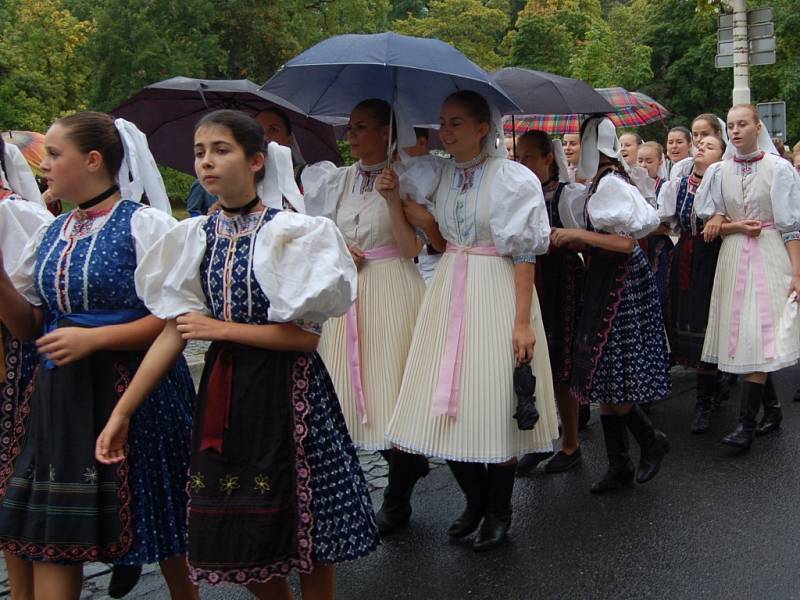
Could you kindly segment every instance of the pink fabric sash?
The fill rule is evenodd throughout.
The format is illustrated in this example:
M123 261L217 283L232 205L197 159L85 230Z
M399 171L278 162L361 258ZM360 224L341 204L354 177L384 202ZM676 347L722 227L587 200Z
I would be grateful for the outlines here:
M458 395L463 352L466 309L468 261L469 255L491 256L496 257L500 256L494 246L463 247L448 243L446 253L455 254L453 269L450 305L444 354L441 363L431 409L431 417L446 415L452 418L456 418L458 406Z
M756 301L761 325L764 360L770 361L775 358L775 335L772 312L765 272L765 267L762 254L756 237L747 236L737 266L729 336L729 357L734 359L737 349L744 295L748 272L752 274L756 297ZM775 230L774 223L765 221L762 225L762 230Z
M367 424L367 413L363 387L362 369L361 367L362 359L360 345L360 333L358 325L358 298L345 315L346 335L346 347L352 387L356 403L356 410L363 424ZM400 249L396 246L383 246L369 250L363 251L366 260L371 261L397 258L401 258Z

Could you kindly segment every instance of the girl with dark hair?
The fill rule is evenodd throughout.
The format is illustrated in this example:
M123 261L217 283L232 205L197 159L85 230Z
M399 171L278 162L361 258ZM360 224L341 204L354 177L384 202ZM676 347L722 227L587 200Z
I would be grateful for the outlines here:
M552 442L558 435L547 343L534 287L534 261L547 250L550 229L541 186L535 175L518 163L507 160L500 117L478 93L463 90L448 97L442 105L440 139L454 160L426 160L412 164L402 178L402 194L427 205L436 218L448 246L427 290L416 325L398 402L386 435L400 448L446 459L466 498L466 509L447 531L453 539L465 538L480 527L472 549L483 552L504 543L511 523L511 504L517 457L529 452L552 452ZM534 427L522 431L513 418L517 404L514 372L519 365L518 377L526 382L519 393L534 397L540 418Z
M302 172L306 166L306 162L296 141L293 134L291 122L287 114L279 108L272 107L258 113L254 119L262 126L264 138L267 143L274 142L291 150L294 177L297 184L301 187L301 178Z
M681 126L677 126L670 129L668 133L666 145L666 156L671 166L690 156L692 152L692 133L685 127Z
M788 319L800 295L800 177L788 162L774 154L774 148L753 105L735 105L727 114L727 129L730 141L726 158L707 169L696 195L695 204L698 216L707 221L703 231L705 242L711 242L722 234L722 243L716 268L707 327L701 358L703 362L716 364L722 372L744 374L739 423L736 430L723 439L723 443L739 449L749 449L755 437L776 430L782 421L781 406L770 380L769 374L796 363L800 355L800 321ZM759 426L755 420L763 404L765 412Z
M334 220L347 241L359 271L357 301L346 316L325 322L319 350L335 384L350 433L357 447L382 453L389 463L389 483L384 494L384 503L378 514L378 524L383 535L407 526L411 513L410 497L416 481L428 473L427 459L423 456L392 450L392 445L385 437L386 428L395 408L417 314L425 289L425 284L412 260L420 251L422 243L404 213L402 199L386 192L386 183L396 181L395 170L402 171L402 165L394 164L388 169L390 106L382 100L370 99L358 104L351 113L347 134L351 153L359 161L348 167L335 168L330 162L311 165L302 174L307 214L326 216Z
M644 237L659 225L656 211L629 181L618 159L620 147L613 125L609 119L592 117L582 126L580 173L593 181L584 197L567 210L562 220L581 225L580 229L555 229L551 237L555 247L581 248L589 258L583 307L575 337L571 390L581 403L599 402L609 466L603 478L592 486L591 493L607 493L631 484L635 474L638 483L645 483L657 474L669 446L665 435L654 427L640 406L668 397L671 390L666 336L654 276L636 239ZM626 429L630 430L640 447L640 466L635 471L629 455Z
M536 266L536 288L546 335L558 411L561 423L563 437L560 451L545 466L545 473L557 473L566 471L582 463L578 437L579 419L578 403L568 390L571 375L573 342L583 289L585 273L583 261L577 251L552 246L545 255L539 257ZM559 142L553 142L546 132L533 130L521 135L517 142L519 162L531 170L541 182L551 229L564 227L559 214L560 199L565 195L582 193L583 185L571 184L565 156ZM522 470L527 462L535 462L536 454L530 459L522 458L517 469Z
M304 598L333 599L335 591L335 563L362 557L376 549L378 539L370 498L327 371L316 352L320 329L315 323L345 311L354 298L356 271L340 233L329 220L267 208L256 192L258 181L287 181L271 170L279 168L276 153L289 151L272 143L265 158L262 129L252 118L236 111L223 110L208 114L197 125L194 138L195 168L203 185L220 199L221 210L213 215L183 221L151 248L137 270L136 279L149 310L168 321L125 393L121 397L97 441L97 459L106 464L118 464L126 455L127 422L141 411L143 400L180 355L187 340L211 340L201 383L191 447L188 524L188 560L193 581L214 584L225 582L246 585L258 598L281 599L293 598L285 576L298 571Z
M714 113L702 113L692 121L691 128L692 143L695 148L701 139L710 136L718 136L723 142L727 142L722 122ZM677 180L691 175L694 158L694 154L690 154L689 156L673 164L670 169L669 180Z
M83 562L100 560L130 566L159 562L173 598L197 598L197 589L188 582L185 560L186 479L194 387L185 360L168 371L130 423L129 456L117 466L98 465L94 456L95 437L139 366L145 350L163 329L163 322L146 311L133 275L147 250L177 222L167 213L141 205L133 189L144 190L153 204L168 210L167 196L143 134L130 123L99 113L79 113L57 120L45 134L46 156L41 166L53 194L78 206L37 231L23 250L11 274L0 267L0 318L20 340L35 339L41 359L28 405L17 416L9 460L0 471L0 541L14 572L32 581L36 597L74 599L80 597ZM131 172L142 178L131 181Z
M707 136L699 141L693 159L693 175L665 183L659 198L659 217L670 225L671 229L680 236L673 255L670 277L669 310L668 328L672 358L677 363L697 370L695 415L691 427L692 433L700 434L709 431L711 417L720 400L716 365L701 362L701 353L708 317L711 293L721 241L706 242L702 237L703 223L697 216L694 204L695 194L709 166L721 160L726 143L716 136Z

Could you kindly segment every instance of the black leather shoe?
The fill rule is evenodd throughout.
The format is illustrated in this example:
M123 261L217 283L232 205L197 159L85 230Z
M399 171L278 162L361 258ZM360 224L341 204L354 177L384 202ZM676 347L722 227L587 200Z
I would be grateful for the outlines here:
M608 469L601 480L593 484L590 489L591 494L600 494L614 492L631 485L634 477L634 468L628 453L628 442L626 430L622 419L616 415L600 415L609 465Z
M486 506L488 482L486 466L481 463L471 463L456 461L448 461L448 465L466 498L467 505L464 511L451 525L448 529L448 535L454 539L460 539L473 533L478 527L483 517Z
M634 478L634 465L628 457L627 460L616 465L610 465L602 479L591 485L590 493L595 494L604 494L618 491L631 486Z
M765 392L765 385L752 382L745 381L742 389L741 396L740 420L735 430L723 439L722 443L735 448L743 450L748 450L751 446L755 437L756 421L756 417L761 406L763 396Z
M111 598L122 598L132 591L138 582L142 571L142 565L113 565L111 578L109 583L108 594Z
M772 377L768 376L762 400L764 411L762 419L756 429L754 434L758 437L766 435L776 430L780 427L782 420L782 409L773 382Z
M482 552L490 550L503 544L507 540L507 536L511 523L511 515L504 515L490 514L485 517L481 525L475 541L472 547L475 552Z
M578 431L584 431L588 426L591 416L590 406L587 404L583 404L579 406Z
M408 526L412 510L410 501L414 486L419 479L427 475L429 471L427 457L392 449L389 464L389 484L384 492L384 503L376 515L380 535L387 535L402 530Z
M528 475L543 461L553 456L553 452L535 452L533 453L529 453L525 455L518 461L516 473L517 476L523 476Z
M567 454L563 451L559 451L545 466L545 473L550 474L562 473L578 466L582 463L582 456L580 448L578 448L571 454Z
M653 427L651 420L639 406L635 405L623 418L626 427L630 430L640 447L640 459L636 474L637 483L642 484L647 482L658 474L664 456L669 452L670 448L666 435Z
M695 414L690 428L691 434L702 434L709 431L711 423L711 415L718 407L717 397L716 395L718 378L716 374L697 373Z
M793 399L794 402L800 402L800 388L798 388L795 393Z

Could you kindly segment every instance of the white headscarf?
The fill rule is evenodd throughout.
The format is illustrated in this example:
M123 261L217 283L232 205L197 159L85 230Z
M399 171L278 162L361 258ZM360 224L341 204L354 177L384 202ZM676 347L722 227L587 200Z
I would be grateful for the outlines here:
M491 118L489 131L484 141L484 151L489 157L504 158L508 158L508 151L505 145L505 139L503 127L502 116L500 112L494 105L490 105L490 112Z
M614 124L607 117L590 117L586 122L581 140L581 154L578 166L578 174L585 179L591 179L596 175L599 164L600 154L619 160L621 147Z
M0 166L0 188L3 182L12 191L26 200L45 206L45 204L43 200L34 176L26 160L17 146L6 141L3 145L4 149L5 165L7 172L3 172L2 166Z
M268 143L264 178L257 184L257 193L261 199L263 204L270 208L283 209L283 202L284 198L299 213L305 213L305 207L302 195L295 181L294 174L291 149L280 145L275 142Z
M559 182L568 184L572 182L569 175L569 168L567 159L564 151L562 142L559 138L551 142L552 150L559 175Z
M168 214L172 214L171 208L164 184L155 161L149 148L146 136L132 123L124 119L118 118L114 123L123 143L124 155L118 178L122 198L139 202L145 192L150 205Z

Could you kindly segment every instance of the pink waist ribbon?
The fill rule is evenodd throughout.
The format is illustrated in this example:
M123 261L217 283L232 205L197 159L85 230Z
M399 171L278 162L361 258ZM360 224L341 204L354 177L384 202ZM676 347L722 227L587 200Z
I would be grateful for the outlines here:
M758 238L747 236L743 246L742 252L737 266L729 336L729 357L734 358L737 350L741 316L744 299L744 295L748 272L752 273L759 316L761 324L764 359L768 361L775 359L775 334L768 287L766 279L764 262L758 242ZM762 225L762 230L775 230L774 223L765 221Z
M463 353L466 305L468 262L469 255L475 255L496 257L500 256L494 246L463 247L448 243L446 253L455 254L453 270L449 313L444 353L441 363L431 409L431 416L436 417L445 415L455 419L458 409L458 395Z
M358 325L358 297L345 315L346 337L346 347L352 387L356 403L356 410L363 424L367 424L367 413L363 387L362 369L361 365L362 359L360 345L360 333ZM398 246L389 245L363 251L365 259L369 261L399 258L403 257Z

